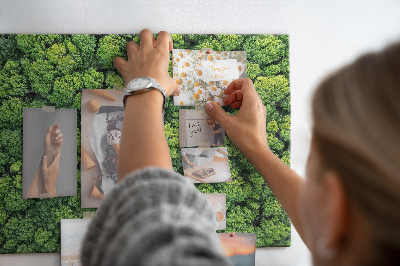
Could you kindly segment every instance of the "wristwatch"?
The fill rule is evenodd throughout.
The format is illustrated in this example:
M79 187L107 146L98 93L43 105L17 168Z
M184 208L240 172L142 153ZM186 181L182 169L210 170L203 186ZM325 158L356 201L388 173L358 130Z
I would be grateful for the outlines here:
M163 105L163 110L165 105L166 97L166 93L162 86L153 78L149 77L142 77L131 80L128 84L127 87L124 91L123 102L125 108L126 102L126 98L131 95L137 94L141 94L155 89L156 90L160 91L163 96L164 100Z

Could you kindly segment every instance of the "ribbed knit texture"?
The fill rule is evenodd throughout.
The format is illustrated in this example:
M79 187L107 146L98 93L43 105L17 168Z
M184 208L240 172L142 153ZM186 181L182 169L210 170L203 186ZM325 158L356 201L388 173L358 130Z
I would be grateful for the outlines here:
M131 173L105 199L92 221L82 244L81 257L82 264L86 266L121 266L129 265L152 266L182 266L231 265L229 259L223 255L219 240L216 231L215 213L206 197L196 189L192 183L182 176L172 171L155 168L148 168Z

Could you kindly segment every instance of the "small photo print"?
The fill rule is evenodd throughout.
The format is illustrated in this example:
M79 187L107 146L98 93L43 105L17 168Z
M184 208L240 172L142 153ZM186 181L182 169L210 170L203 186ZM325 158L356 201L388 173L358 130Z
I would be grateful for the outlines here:
M219 122L214 119L204 110L197 110L179 109L179 141L180 147L198 147L221 146L225 146L225 131L222 127Z
M81 187L82 191L81 200L81 204L82 208L94 208L99 207L102 201L106 196L115 186L118 180L118 160L123 119L125 110L122 102L123 94L123 90L86 89L82 89L81 118Z
M224 193L207 193L209 194L205 194L208 199L211 203L214 209L216 214L217 230L225 230L226 228L226 194Z
M77 196L77 168L76 164L77 160L77 109L51 109L23 108L23 175L22 182L23 198L41 198L67 196Z
M61 219L61 266L78 266L82 265L80 259L80 253L82 242L87 231L90 223L92 219Z
M216 148L182 148L181 152L182 156L182 161L184 176L188 177L193 183L211 183L230 182L232 181L230 171L227 148L225 147L220 147Z
M178 96L174 96L174 106L188 106L205 105L207 101L213 101L223 106L224 91L228 84L233 80L240 78L245 78L247 74L247 51L214 51L210 49L195 50L173 49L172 54L173 75L177 84L181 86L182 91Z
M231 261L233 265L238 266L246 265L247 266L255 265L256 238L256 233L219 233L220 242L224 253Z

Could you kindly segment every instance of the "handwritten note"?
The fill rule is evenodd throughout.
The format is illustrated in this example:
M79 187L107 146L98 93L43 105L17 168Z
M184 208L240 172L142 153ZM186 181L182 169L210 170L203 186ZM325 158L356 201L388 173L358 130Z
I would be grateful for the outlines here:
M233 59L228 59L224 60L204 61L199 63L199 67L203 74L200 78L207 82L215 80L229 80L238 79L239 77L238 64L237 60Z
M188 122L188 131L191 138L197 133L200 133L201 131L200 121L196 122Z

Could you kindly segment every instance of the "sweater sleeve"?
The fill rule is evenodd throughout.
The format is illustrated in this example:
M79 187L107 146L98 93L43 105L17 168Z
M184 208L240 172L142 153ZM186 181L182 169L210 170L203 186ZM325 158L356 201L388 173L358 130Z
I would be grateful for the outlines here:
M192 265L200 266L213 265L231 265L229 259L224 256L216 231L215 215L210 203L205 196L196 189L192 183L182 176L169 170L154 168L148 168L130 173L107 197L98 210L89 227L82 244L81 253L82 266L131 265L144 265L148 266L165 265L183 266Z

